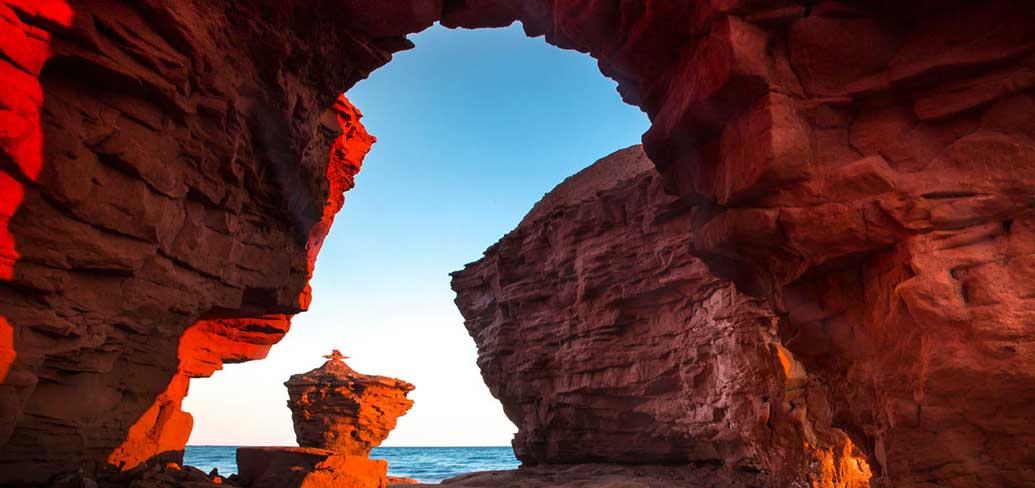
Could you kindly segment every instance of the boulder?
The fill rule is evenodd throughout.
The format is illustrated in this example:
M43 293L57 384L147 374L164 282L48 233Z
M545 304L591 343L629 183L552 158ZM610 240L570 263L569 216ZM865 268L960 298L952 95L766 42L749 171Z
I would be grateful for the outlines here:
M242 447L237 450L237 461L239 473L238 482L244 486L267 488L386 488L388 484L387 471L387 460L371 460L364 456L347 455L324 449L297 447Z

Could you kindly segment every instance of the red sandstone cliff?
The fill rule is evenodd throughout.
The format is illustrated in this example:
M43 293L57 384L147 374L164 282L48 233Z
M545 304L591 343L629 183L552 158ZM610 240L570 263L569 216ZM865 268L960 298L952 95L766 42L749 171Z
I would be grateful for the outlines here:
M58 471L107 464L129 467L157 454L180 449L189 423L177 408L191 376L229 360L255 358L285 332L288 316L306 308L306 282L321 239L369 140L347 115L345 139L329 111L339 93L410 45L403 37L440 19L449 26L482 27L521 21L529 35L595 56L627 102L640 106L652 119L644 143L666 192L694 207L683 218L692 239L691 253L751 300L765 300L776 312L775 334L807 377L825 389L834 421L866 456L877 481L896 486L1034 486L1030 408L1035 400L1033 363L1035 257L1035 95L1035 8L1024 0L798 1L786 0L608 1L488 0L347 0L224 2L213 0L0 0L0 314L0 479L42 480Z
M822 386L809 377L777 337L777 316L767 301L740 294L730 282L715 277L691 252L690 206L663 192L661 179L638 145L606 157L561 184L541 200L519 226L487 251L483 258L453 275L456 302L479 349L479 364L487 384L520 430L513 441L518 456L527 463L614 462L624 464L719 464L743 473L743 485L864 487L870 474L865 458L842 431L831 428L831 412Z
M260 359L288 331L290 315L308 307L307 283L317 251L372 141L359 122L360 112L332 92L300 87L310 68L263 68L230 46L228 36L250 39L244 31L216 33L217 19L201 20L202 4L94 3L88 8L59 1L0 1L0 78L5 89L0 90L0 201L0 380L0 485L14 480L43 482L56 472L84 468L88 474L104 464L129 469L157 456L177 458L189 436L192 420L180 407L191 377L209 376L224 363Z

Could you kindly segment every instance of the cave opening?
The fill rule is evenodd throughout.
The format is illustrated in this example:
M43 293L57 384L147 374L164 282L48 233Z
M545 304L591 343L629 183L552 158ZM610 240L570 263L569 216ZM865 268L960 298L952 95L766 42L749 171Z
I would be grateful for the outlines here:
M694 1L552 2L548 0L315 0L311 2L0 0L0 123L0 485L38 486L65 476L66 486L89 486L151 467L169 476L191 430L191 419L180 410L189 379L209 376L223 364L260 359L286 334L291 316L309 307L312 264L350 175L331 171L355 169L327 157L337 137L325 117L336 96L412 45L404 36L430 26L497 27L519 21L529 36L591 55L625 100L651 115L643 146L656 166L628 192L602 192L589 208L571 206L566 214L605 224L593 229L625 244L577 257L585 280L574 290L525 287L534 302L566 306L584 299L613 299L595 327L571 327L586 347L567 347L565 360L549 363L558 335L514 327L497 347L540 372L562 365L570 374L549 406L534 399L553 378L521 377L511 409L523 409L515 450L531 462L715 468L683 479L744 476L745 486L1026 486L1032 484L1032 422L1032 287L1035 101L1031 79L1035 8L1013 0L979 2L781 1ZM505 284L522 277L521 246L510 240L478 272ZM504 319L540 310L536 307L480 307ZM497 361L496 380L516 371L513 362ZM496 291L472 295L466 306L485 305ZM562 265L549 276L571 277L574 266Z
M437 25L410 37L417 47L403 52L344 94L363 114L362 123L376 139L321 250L312 279L313 299L308 311L293 318L291 332L261 361L229 365L209 378L195 378L182 407L195 418L185 462L207 470L217 466L221 473L234 472L235 465L197 446L290 445L295 439L283 381L322 363L321 355L334 346L351 356L348 363L359 371L400 378L415 384L414 407L402 418L384 446L508 446L516 429L486 387L476 364L477 351L453 302L448 273L461 269L516 226L545 192L603 156L637 143L650 124L644 114L619 98L613 81L601 75L593 58L528 38L518 25L498 29L454 30ZM393 461L391 449L373 455L389 458L391 469L401 476L422 476ZM450 472L423 473L424 481L436 481ZM485 468L513 467L506 463Z

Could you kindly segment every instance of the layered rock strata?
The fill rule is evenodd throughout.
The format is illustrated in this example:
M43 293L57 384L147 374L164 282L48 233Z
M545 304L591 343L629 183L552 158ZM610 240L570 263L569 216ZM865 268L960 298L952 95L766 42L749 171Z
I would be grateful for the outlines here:
M386 438L396 425L397 418L403 415L411 408L413 401L407 398L407 394L414 389L413 385L395 378L359 374L340 359L340 354L326 362L320 367L303 374L294 375L285 383L289 395L288 406L291 411L297 441L300 446L324 449L355 456L366 456Z
M261 488L386 488L389 482L387 461L368 459L369 451L380 444L395 426L397 418L405 413L414 403L405 397L415 386L394 378L359 374L347 365L342 354L335 349L323 365L306 373L293 375L284 385L288 387L290 409L299 447L242 447L237 449L238 478L236 482L242 486Z
M0 1L0 201L0 486L15 482L41 483L60 471L102 472L107 469L135 469L149 460L178 459L191 430L191 417L179 409L191 378L210 375L224 363L260 359L288 331L290 316L309 306L307 283L320 245L373 140L359 123L360 113L335 92L300 87L319 70L335 68L333 62L277 68L269 58L250 60L243 48L268 37L236 27L215 31L212 6L194 2L96 2L85 5L53 1ZM274 44L302 48L306 42L284 38Z
M603 74L616 80L623 99L644 109L653 123L643 142L667 193L694 207L687 216L695 256L748 296L766 300L776 312L776 334L805 374L824 388L835 422L864 453L877 482L897 486L1025 486L1035 484L1030 406L1035 400L1033 361L1035 138L1033 71L1035 7L1023 0L933 1L664 0L556 2L533 0L124 1L0 0L0 424L0 483L39 482L62 471L131 468L181 450L189 423L178 407L192 373L253 357L285 332L289 317L307 306L306 282L319 245L369 142L352 118L329 111L340 93L411 44L403 37L439 20L448 26L489 27L520 21L529 35L595 56ZM210 339L181 340L189 329Z
M549 192L514 230L490 248L482 259L452 275L457 304L478 347L482 376L519 430L513 442L517 456L527 464L597 462L668 465L719 465L741 474L722 485L827 486L862 488L872 476L863 453L834 423L824 387L811 377L782 345L777 333L778 318L768 301L739 293L731 282L716 277L690 250L694 235L687 216L694 208L663 192L661 179L638 145L602 159Z

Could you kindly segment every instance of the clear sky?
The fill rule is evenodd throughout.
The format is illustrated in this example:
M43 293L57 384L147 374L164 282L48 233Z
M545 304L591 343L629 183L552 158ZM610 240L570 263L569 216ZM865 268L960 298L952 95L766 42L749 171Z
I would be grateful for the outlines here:
M515 430L483 383L476 365L476 350L453 303L448 274L479 258L484 250L512 228L541 196L567 177L613 151L637 143L648 125L645 114L621 102L613 81L603 78L590 56L549 46L541 39L527 39L519 27L473 31L434 27L411 37L418 47L400 54L346 94L364 114L363 123L378 138L320 254L312 283L314 297L309 311L294 318L292 330L265 360L227 366L211 378L193 380L183 407L196 418L190 444L255 445L295 445L284 381L291 375L317 367L332 347L352 356L348 363L362 373L396 376L417 385L410 396L416 403L384 444L399 446L451 446L508 445Z

